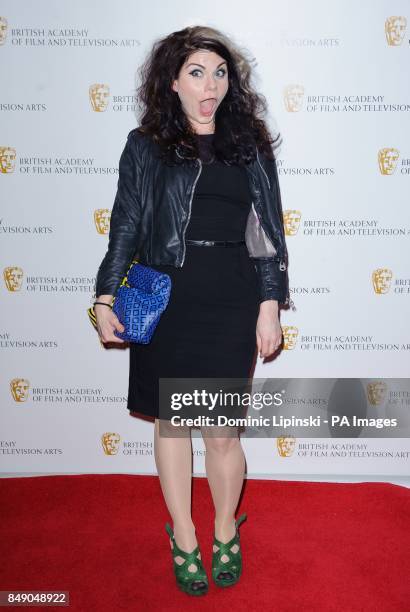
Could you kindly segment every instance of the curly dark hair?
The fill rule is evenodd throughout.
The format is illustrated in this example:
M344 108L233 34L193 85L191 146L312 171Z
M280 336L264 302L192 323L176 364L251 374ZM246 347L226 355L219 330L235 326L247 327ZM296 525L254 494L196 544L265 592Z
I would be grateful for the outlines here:
M271 145L278 142L280 135L273 139L262 117L267 111L266 97L255 92L251 85L251 65L253 61L248 59L245 52L237 47L226 35L211 27L195 26L182 29L154 42L153 46L146 59L138 71L140 83L136 91L136 97L142 112L138 132L151 136L159 146L160 156L166 163L175 164L179 161L175 151L177 146L184 159L193 159L199 156L198 144L194 131L183 109L178 95L172 88L172 82L177 79L182 66L189 56L197 50L205 50L214 51L228 63L228 90L215 115L215 137L214 142L216 158L226 163L243 165L255 160L255 146L271 159L275 156Z

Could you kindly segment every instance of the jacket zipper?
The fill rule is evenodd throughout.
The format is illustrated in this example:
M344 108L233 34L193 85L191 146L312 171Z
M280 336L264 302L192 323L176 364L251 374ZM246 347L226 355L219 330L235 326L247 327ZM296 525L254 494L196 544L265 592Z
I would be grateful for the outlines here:
M187 227L188 226L191 214L192 202L195 188L200 175L202 170L202 163L200 158L198 158L199 166L199 170L193 184L191 191L189 203L189 208L187 221L184 228L183 235L183 249L184 247L183 258L180 267L184 265L186 250L185 235ZM274 256L274 260L279 261L279 269L282 271L286 270L286 262L278 256ZM259 160L258 152L256 148L257 158L258 162L266 178L267 183L270 190L270 183L267 175ZM292 299L288 296L287 296L284 304L288 304L291 306L292 310L296 310ZM263 224L261 218L258 214L259 221L263 228ZM257 215L258 213L257 206L255 208Z
M273 259L279 262L279 268L281 271L285 271L287 267L286 264L285 260L278 255L275 255ZM255 209L258 216L259 221L267 236L269 237L269 234L264 227L264 224L262 220L262 215L259 215L258 211L258 207L256 205Z
M257 146L256 149L257 160L259 165L262 171L265 176L269 189L271 189L270 182L266 172L263 167L260 161ZM279 268L281 271L285 271L287 266L285 260L279 257L274 257L275 261L279 261ZM285 300L285 304L289 304L289 305L295 312L296 308L293 301L290 297L290 295L288 295ZM263 228L263 225L261 219L259 220ZM256 211L258 215L257 209L255 208Z
M260 161L257 147L256 146L256 151L257 159L258 163L262 170L266 178L269 188L270 190L271 188L270 182L265 170L264 169Z
M183 256L182 261L180 265L180 267L182 267L184 263L186 251L185 235L187 227L188 226L191 214L191 208L195 187L201 173L202 169L202 164L201 159L197 158L199 163L199 170L193 184L191 191L189 203L189 207L187 221L184 228L183 235Z
M263 167L260 161L258 152L258 148L256 146L256 154L258 163L266 179L269 189L271 189L271 187L269 179L266 172ZM279 268L281 271L285 271L287 266L285 260L279 257L275 260L279 261ZM263 225L260 218L260 222L263 228Z

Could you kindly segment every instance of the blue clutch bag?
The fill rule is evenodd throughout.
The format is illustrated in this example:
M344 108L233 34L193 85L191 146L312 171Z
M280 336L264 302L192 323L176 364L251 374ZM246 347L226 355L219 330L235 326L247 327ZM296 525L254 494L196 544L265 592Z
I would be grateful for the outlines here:
M122 282L115 297L112 309L125 328L122 333L115 329L114 334L125 341L143 344L149 344L162 313L168 305L171 289L171 277L139 263L133 262Z

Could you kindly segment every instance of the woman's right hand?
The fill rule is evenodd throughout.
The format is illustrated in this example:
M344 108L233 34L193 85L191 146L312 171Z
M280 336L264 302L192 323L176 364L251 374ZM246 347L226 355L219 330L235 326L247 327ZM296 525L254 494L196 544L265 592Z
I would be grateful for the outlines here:
M116 315L111 308L100 304L95 304L94 307L95 317L96 315L97 330L100 338L103 343L111 342L124 343L125 341L114 334L114 330L119 330L117 331L122 332L126 329L120 322ZM113 296L102 296L96 300L100 301L111 304Z

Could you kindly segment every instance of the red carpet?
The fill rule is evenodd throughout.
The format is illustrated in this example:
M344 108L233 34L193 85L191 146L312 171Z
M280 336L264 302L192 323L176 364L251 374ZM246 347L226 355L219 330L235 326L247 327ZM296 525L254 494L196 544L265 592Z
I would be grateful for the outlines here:
M175 588L168 537L163 526L169 518L163 502L158 478L150 476L104 475L79 475L0 479L1 495L1 541L0 590L65 590L70 592L70 611L169 610L265 610L281 612L311 611L320 612L406 612L410 610L410 490L396 485L377 483L342 484L247 480L239 512L247 512L248 518L240 528L245 570L239 583L230 589L219 589L210 582L210 592L201 598L192 598ZM193 515L206 569L210 568L213 518L211 497L206 479L194 478Z

